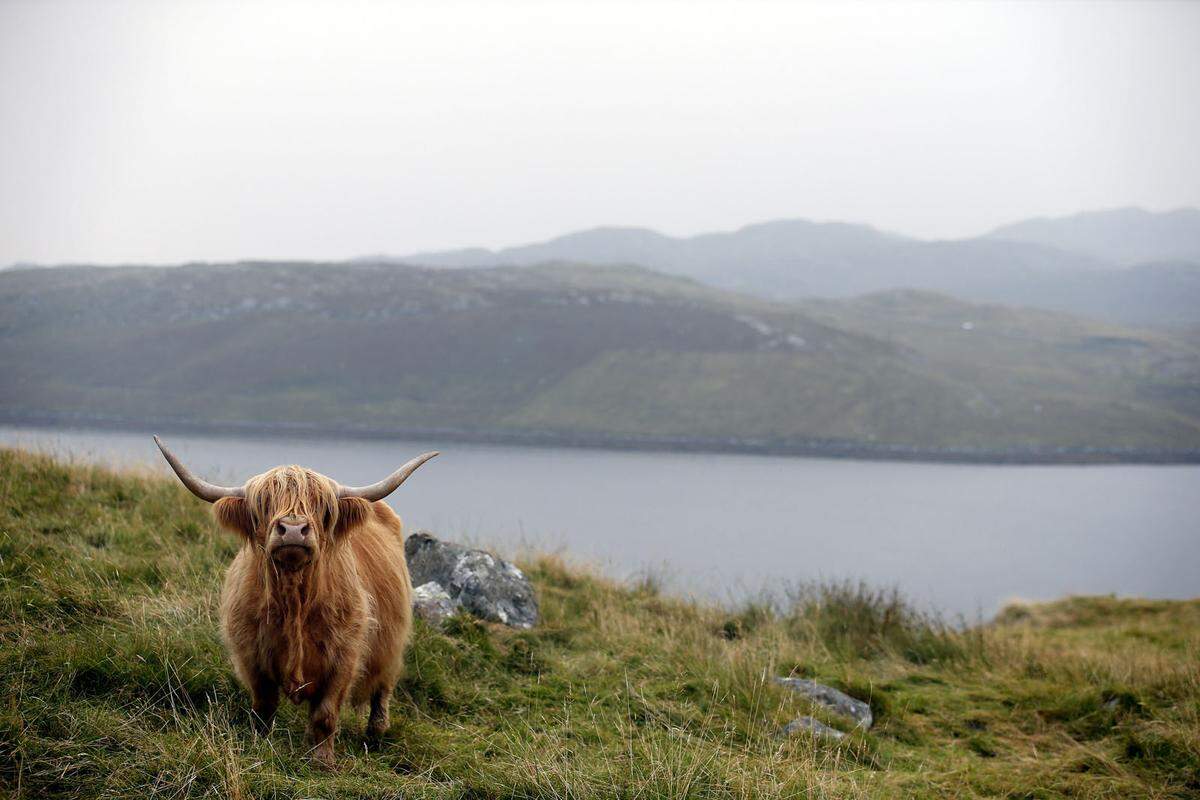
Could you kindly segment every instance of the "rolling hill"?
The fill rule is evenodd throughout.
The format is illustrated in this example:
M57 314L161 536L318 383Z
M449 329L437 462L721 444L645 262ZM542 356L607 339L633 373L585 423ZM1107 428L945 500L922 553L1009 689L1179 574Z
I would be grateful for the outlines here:
M73 420L119 424L195 425L451 436L592 444L692 447L910 457L1005 458L1193 457L1200 448L1200 353L1194 340L1047 313L983 307L928 293L894 292L854 300L799 304L771 302L636 268L550 264L527 268L440 270L389 264L242 263L226 265L15 270L0 274L0 415L11 420Z

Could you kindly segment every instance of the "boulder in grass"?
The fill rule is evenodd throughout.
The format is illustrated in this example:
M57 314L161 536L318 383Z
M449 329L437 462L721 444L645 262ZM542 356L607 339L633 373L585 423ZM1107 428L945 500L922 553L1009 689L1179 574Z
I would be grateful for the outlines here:
M869 705L834 688L807 679L778 677L776 682L806 697L813 702L833 712L854 720L858 728L869 729L873 723L873 715Z
M419 586L433 582L444 590L456 609L461 608L482 619L518 628L530 628L538 623L539 608L532 584L516 566L487 552L440 540L424 530L410 535L405 543L405 552L413 584Z
M787 736L806 731L815 737L837 740L845 738L845 733L821 722L810 716L803 716L786 723L780 734Z
M451 597L440 584L430 581L417 586L413 591L413 608L415 616L436 627L439 627L450 617L456 613L456 606Z

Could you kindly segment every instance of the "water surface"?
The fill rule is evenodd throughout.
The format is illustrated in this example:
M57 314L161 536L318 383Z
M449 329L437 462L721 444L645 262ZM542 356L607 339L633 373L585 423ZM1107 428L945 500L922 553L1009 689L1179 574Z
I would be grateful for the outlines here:
M949 615L990 615L1008 598L1050 599L1077 592L1176 598L1200 596L1200 466L993 466L903 463L724 454L674 454L428 442L230 437L175 434L164 438L193 469L207 478L232 484L280 463L300 463L347 483L372 483L417 453L437 448L444 454L422 468L389 500L411 529L426 527L442 537L475 541L511 554L523 546L562 551L573 560L595 563L618 578L653 571L675 591L731 601L814 579L862 579L879 586L893 586ZM91 430L0 427L0 442L86 460L167 470L148 434Z

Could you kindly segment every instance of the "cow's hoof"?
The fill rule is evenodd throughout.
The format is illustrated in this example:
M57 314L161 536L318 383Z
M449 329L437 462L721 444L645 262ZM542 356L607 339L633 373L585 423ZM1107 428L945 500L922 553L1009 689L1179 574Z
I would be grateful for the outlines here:
M334 771L336 768L336 761L332 750L317 750L312 753L311 759L313 766L325 771Z
M368 723L365 732L365 742L368 748L373 750L378 748L391 726L385 722Z

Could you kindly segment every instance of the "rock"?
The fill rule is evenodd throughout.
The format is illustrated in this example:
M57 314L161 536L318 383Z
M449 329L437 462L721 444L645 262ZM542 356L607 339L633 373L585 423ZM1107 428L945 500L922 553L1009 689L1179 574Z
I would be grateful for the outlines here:
M784 735L792 735L801 731L807 731L814 736L838 740L845 738L846 734L819 721L809 716L802 716L788 723L784 727L781 732Z
M808 679L776 677L776 682L806 696L811 700L833 712L854 719L858 728L869 729L873 723L873 715L868 704L851 697L836 689Z
M530 628L538 622L540 610L531 583L516 566L487 552L439 540L427 531L417 531L405 541L405 552L414 586L434 582L444 589L456 608L462 608L482 619L505 624L517 628Z
M430 581L416 587L413 591L413 609L416 616L436 627L441 627L445 620L456 613L456 606L451 597L439 583Z

